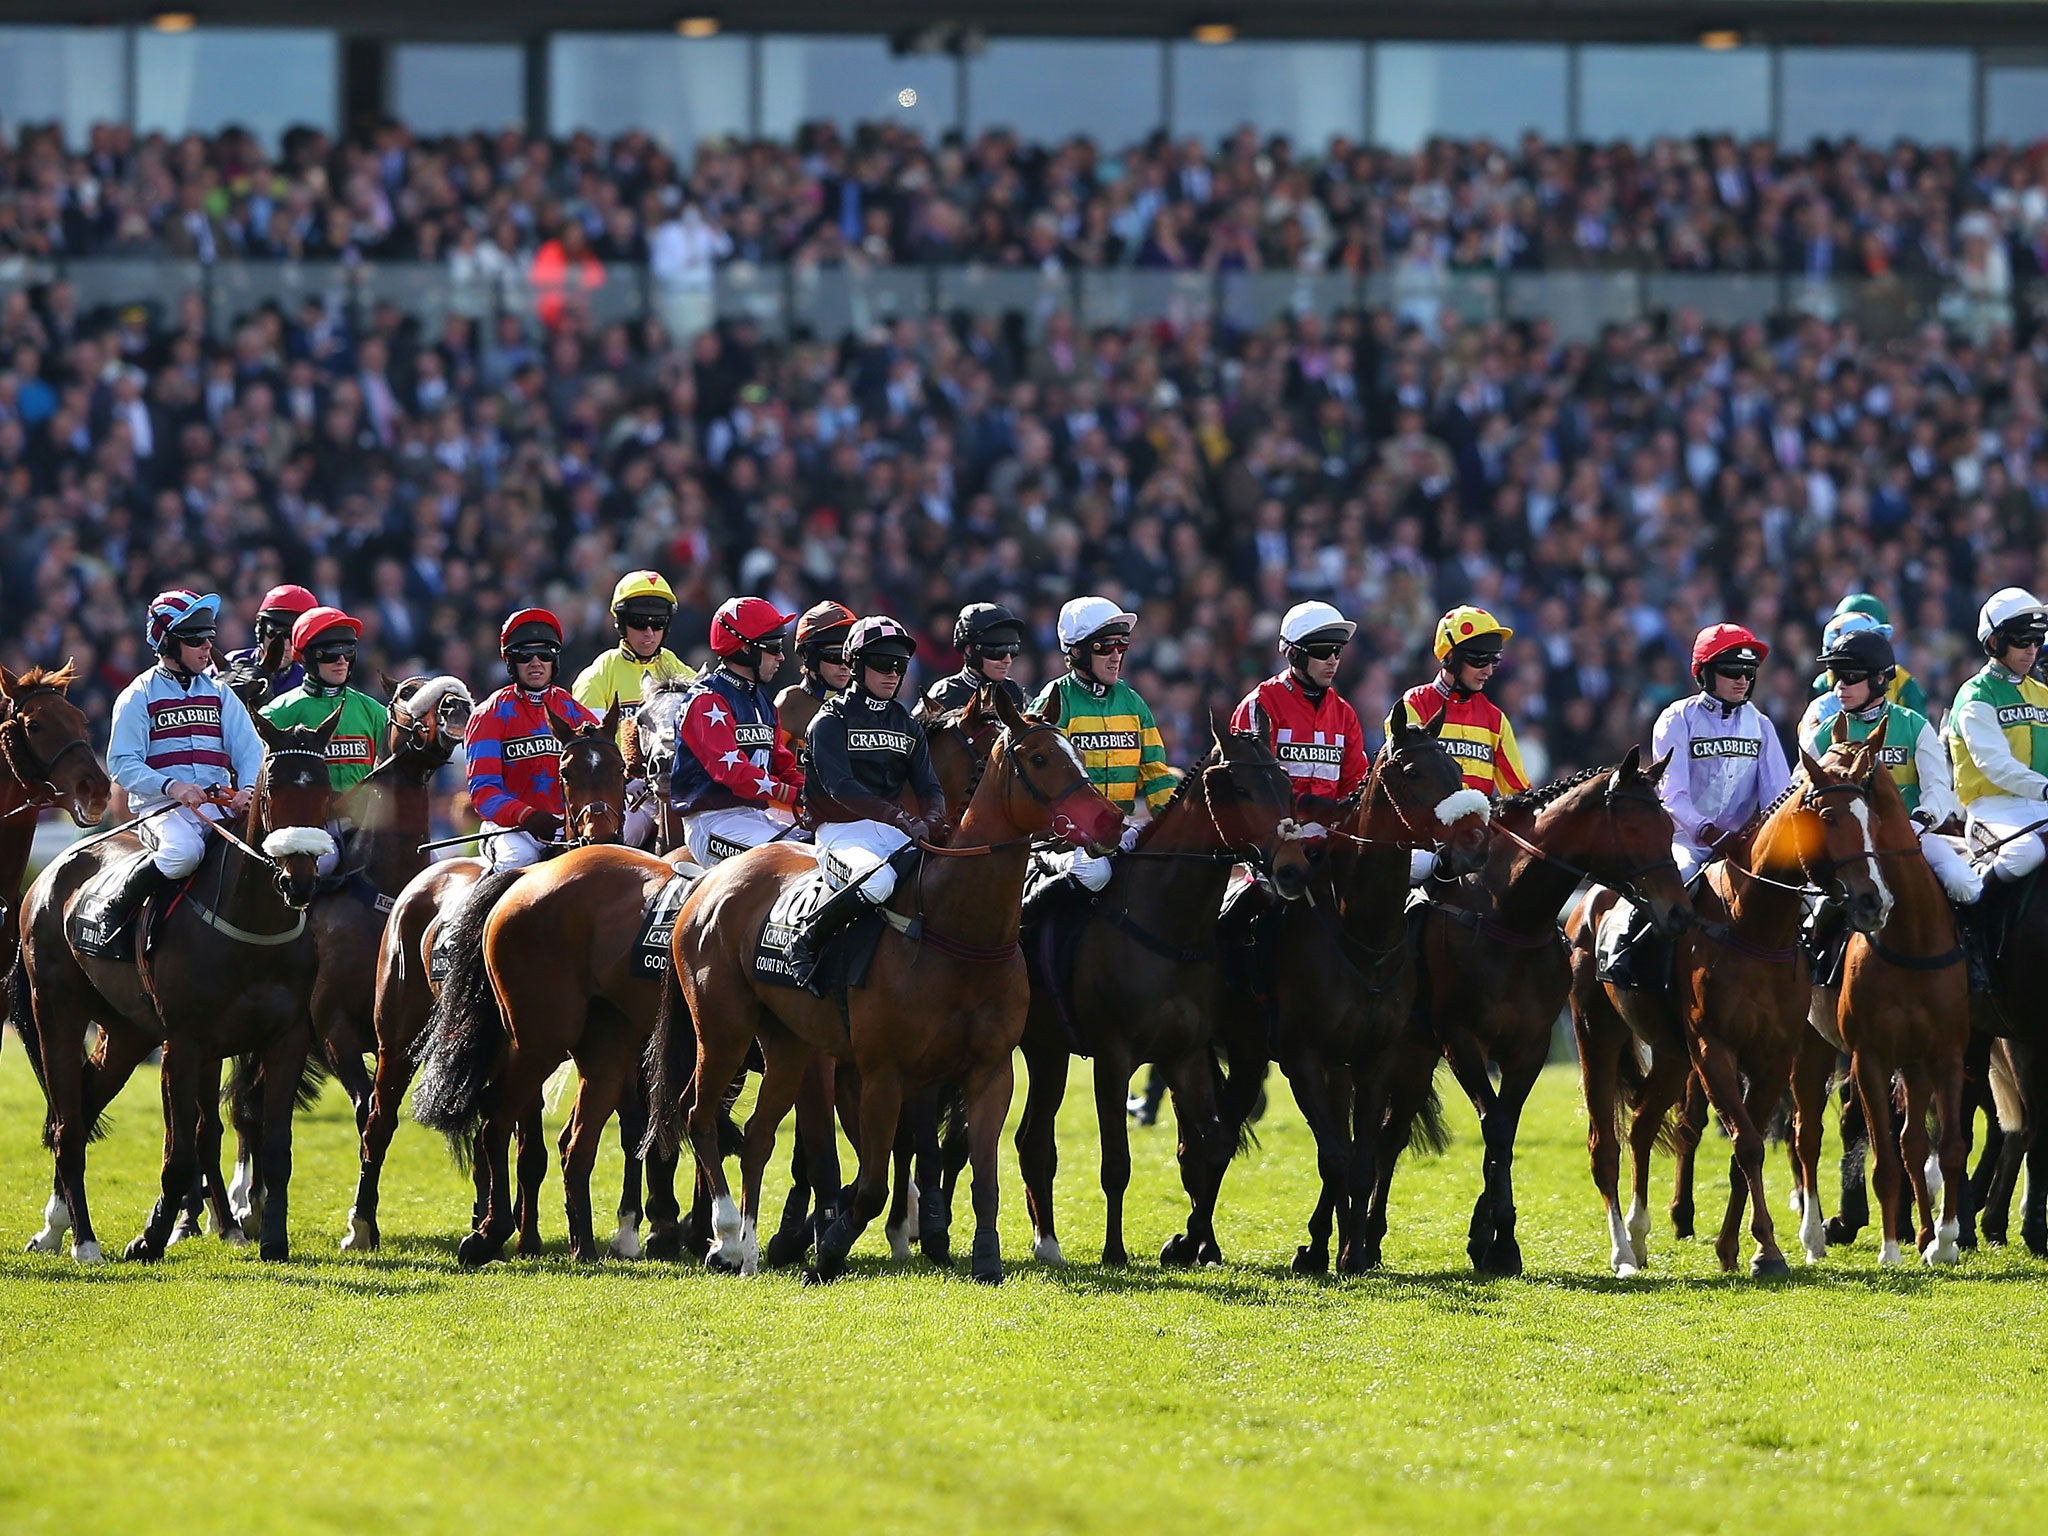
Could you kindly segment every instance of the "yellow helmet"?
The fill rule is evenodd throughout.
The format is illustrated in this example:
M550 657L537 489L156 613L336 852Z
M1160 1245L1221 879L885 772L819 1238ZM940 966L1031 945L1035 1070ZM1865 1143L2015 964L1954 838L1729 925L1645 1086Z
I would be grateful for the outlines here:
M1498 636L1503 644L1515 633L1486 610L1474 606L1464 605L1447 612L1438 622L1434 640L1434 654L1440 662L1448 660L1454 650L1487 636Z
M635 570L624 575L615 586L611 600L611 607L615 611L633 599L653 599L665 603L673 609L678 603L671 587L659 573L649 570Z

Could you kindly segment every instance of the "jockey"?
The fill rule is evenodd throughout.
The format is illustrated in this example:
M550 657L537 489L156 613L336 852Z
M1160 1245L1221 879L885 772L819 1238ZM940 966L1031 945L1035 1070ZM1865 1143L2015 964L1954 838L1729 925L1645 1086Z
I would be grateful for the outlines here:
M625 745L634 731L633 720L644 699L649 680L693 682L697 674L663 645L677 607L672 587L655 571L641 570L628 573L615 584L610 610L621 644L596 658L576 679L570 690L575 700L600 717L617 706L621 745ZM647 843L655 820L646 805L645 778L635 778L627 784L627 807L621 840L634 848Z
M1673 856L1685 881L1717 855L1717 844L1780 796L1792 781L1785 754L1773 724L1750 702L1759 665L1770 648L1743 625L1722 622L1700 630L1692 650L1692 672L1701 692L1668 705L1653 728L1652 754L1671 758L1657 788L1674 824Z
M1282 619L1279 647L1289 661L1285 670L1257 685L1238 705L1231 719L1231 730L1250 735L1261 720L1267 729L1269 747L1288 772L1310 837L1323 834L1318 819L1336 814L1340 803L1363 784L1369 767L1355 710L1333 687L1342 652L1357 627L1328 602L1308 601L1293 606Z
M510 680L473 711L464 738L467 786L473 808L492 834L484 839L482 853L488 869L520 868L538 861L561 835L566 809L559 777L559 745L550 718L551 713L579 730L599 725L598 718L555 683L564 636L560 621L546 609L532 608L512 613L501 630L501 651Z
M293 658L290 637L299 617L320 605L314 594L303 586L288 584L273 587L262 600L255 623L256 645L228 653L222 681L251 711L299 686L304 679L303 667ZM273 675L263 672L263 654L274 645L285 665Z
M811 770L805 798L822 859L844 876L846 883L814 911L792 943L788 959L798 983L809 986L824 941L864 905L883 906L893 894L898 875L915 868L919 841L943 841L946 835L945 798L931 762L924 727L898 699L916 646L909 632L892 617L870 616L859 619L845 637L845 652L852 674L851 687L822 706L808 729ZM905 811L900 800L907 787L920 807L915 815Z
M1823 652L1832 648L1844 635L1866 629L1876 629L1897 651L1897 639L1886 604L1872 593L1850 593L1839 602L1823 630ZM1816 698L1801 722L1800 737L1806 740L1811 725L1830 725L1839 708L1828 673L1824 671L1812 681ZM1933 718L1923 688L1907 669L1900 665L1887 689L1887 697L1892 704L1901 704L1927 719Z
M740 597L724 602L711 620L709 642L718 664L689 691L678 728L676 761L671 771L670 795L685 828L685 843L695 861L708 868L731 856L791 834L804 780L794 756L779 737L776 710L766 691L783 655L782 631L791 618L760 597Z
M1007 608L994 603L976 602L962 608L952 630L953 646L964 655L962 669L932 684L917 708L922 719L967 706L985 684L995 682L1021 710L1025 700L1020 686L1009 677L1025 640L1025 625Z
M1120 847L1127 851L1136 841L1138 825L1133 816L1141 798L1153 813L1171 799L1178 781L1166 763L1163 743L1148 705L1120 675L1137 617L1101 595L1071 599L1061 608L1056 629L1070 670L1045 685L1031 705L1031 712L1061 725L1079 752L1092 785L1126 816ZM1027 920L1058 892L1079 887L1091 892L1103 890L1111 876L1111 859L1080 849L1069 849L1041 857L1039 863L1056 877L1033 890L1026 914Z
M1436 679L1408 690L1396 708L1405 709L1411 728L1431 729L1440 718L1439 740L1462 767L1464 786L1493 798L1519 793L1530 787L1512 726L1501 709L1484 692L1497 673L1506 642L1515 632L1484 609L1467 605L1452 609L1437 622L1432 649L1441 667ZM1436 851L1418 848L1411 856L1411 883L1421 884L1435 867Z
M299 617L292 634L292 653L306 668L302 684L271 701L260 711L265 719L282 729L321 727L338 707L342 715L327 747L330 782L337 797L371 773L390 722L386 705L348 685L362 628L360 622L334 607L314 607ZM319 873L330 876L339 865L340 846L320 860ZM350 828L344 823L329 829L344 837Z
M2048 607L2023 588L2005 588L1991 595L1980 611L1977 634L1989 660L1959 689L1946 724L1949 751L1955 767L1956 791L1966 811L1970 841L2000 843L1977 860L1988 883L2016 882L2039 867L2048 852L2039 833L2027 831L2048 816L2048 686L2031 675L2048 632Z
M800 666L800 679L782 689L774 699L778 730L783 742L802 766L807 750L806 734L810 723L825 702L848 687L851 675L845 661L843 642L856 617L851 610L836 601L826 600L811 607L798 619L795 634L795 648Z
M128 913L164 884L193 873L206 852L203 818L214 820L247 809L263 766L265 748L245 705L208 672L218 622L219 596L175 589L158 594L149 604L145 637L158 662L124 688L113 708L108 767L128 795L131 811L144 816L174 803L177 807L142 823L136 831L154 858L139 862L115 910ZM227 808L207 799L207 790L233 789Z
M1880 757L1894 778L1919 833L1920 847L1951 900L1966 905L1981 896L1982 879L1958 850L1935 830L1961 813L1951 782L1948 753L1939 735L1920 713L1889 698L1896 660L1889 640L1874 628L1851 630L1821 652L1819 659L1833 681L1838 716L1846 719L1848 740L1863 740L1882 724L1886 735ZM1817 758L1832 744L1833 723L1802 730L1802 745Z

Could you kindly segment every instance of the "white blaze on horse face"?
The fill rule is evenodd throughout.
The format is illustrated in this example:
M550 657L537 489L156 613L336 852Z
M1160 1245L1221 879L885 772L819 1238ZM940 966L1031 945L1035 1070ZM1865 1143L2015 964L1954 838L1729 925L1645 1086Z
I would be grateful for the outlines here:
M1061 733L1058 738L1060 745L1076 769L1085 777L1087 772L1085 763L1079 751L1065 734Z
M1484 822L1490 821L1491 803L1482 792L1469 788L1462 788L1441 801L1435 808L1436 817L1442 825L1451 826L1464 817L1476 815Z
M1859 798L1851 801L1850 808L1861 833L1864 851L1872 855L1867 861L1870 876L1880 899L1879 927L1888 919L1893 908L1893 898L1883 877L1880 860L1875 855L1875 846L1870 821L1870 808L1867 802Z

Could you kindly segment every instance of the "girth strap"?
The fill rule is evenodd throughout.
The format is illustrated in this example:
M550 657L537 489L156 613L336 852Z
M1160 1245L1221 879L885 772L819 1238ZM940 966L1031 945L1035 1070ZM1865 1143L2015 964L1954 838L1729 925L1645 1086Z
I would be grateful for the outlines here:
M1206 944L1198 946L1175 946L1146 930L1123 908L1111 905L1098 897L1091 904L1094 912L1110 923L1142 947L1163 958L1185 964L1197 964L1213 959L1218 952L1214 937Z
M1875 954L1889 965L1908 970L1930 972L1950 968L1965 961L1965 952L1960 943L1945 952L1928 956L1911 956L1894 950L1875 935L1867 935L1866 940Z

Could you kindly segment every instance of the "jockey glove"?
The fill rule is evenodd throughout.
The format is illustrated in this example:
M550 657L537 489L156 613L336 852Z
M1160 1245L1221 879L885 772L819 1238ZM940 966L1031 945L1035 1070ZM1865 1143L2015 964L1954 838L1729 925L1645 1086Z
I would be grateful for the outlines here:
M521 829L541 842L550 842L559 840L563 827L562 819L546 811L536 811L529 815L521 825Z

